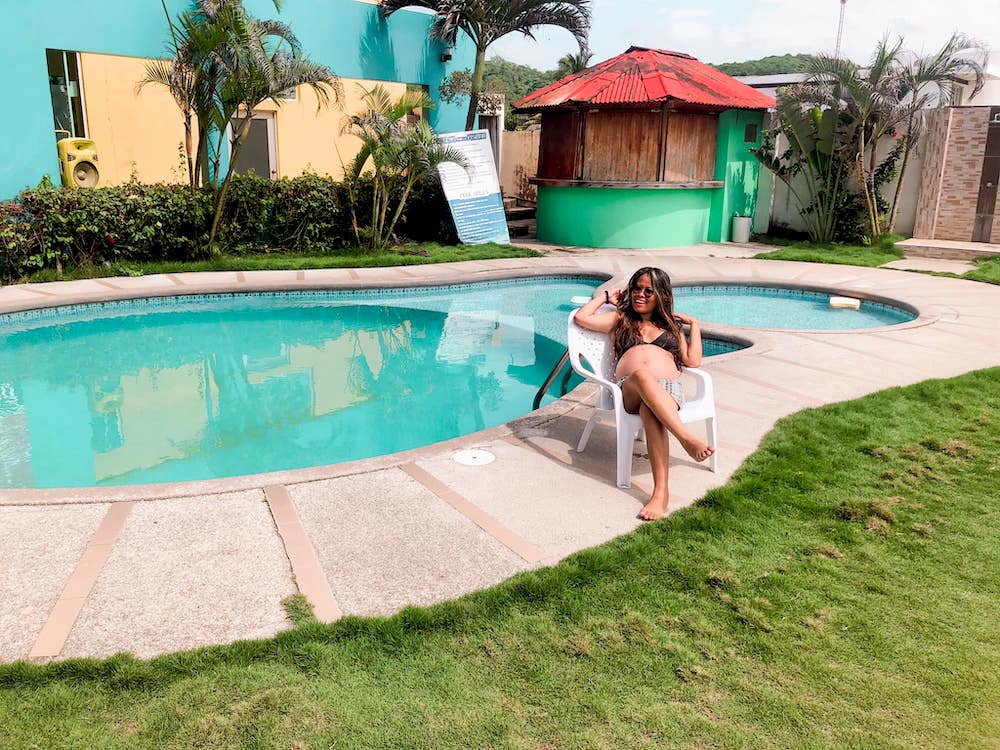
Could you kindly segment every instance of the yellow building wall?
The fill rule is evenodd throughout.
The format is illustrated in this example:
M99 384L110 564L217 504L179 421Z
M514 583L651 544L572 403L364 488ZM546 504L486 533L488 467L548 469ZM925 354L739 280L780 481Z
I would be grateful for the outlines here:
M282 101L280 106L270 101L262 103L254 112L273 112L275 116L276 143L278 172L280 177L297 177L308 171L340 179L343 174L343 167L353 159L360 149L360 142L356 137L341 133L346 116L363 110L361 86L369 90L378 84L386 89L393 100L399 99L406 91L406 84L402 83L352 79L341 79L342 96L339 102L317 112L317 97L309 86L298 86L297 101Z
M187 182L186 163L183 159L184 128L180 111L165 88L153 85L145 86L138 95L135 88L145 74L146 59L86 53L79 56L89 138L95 141L99 157L100 185L107 186L128 182L134 165L139 181L146 183L167 182Z
M137 91L137 84L144 76L148 59L88 53L80 53L80 64L89 137L97 144L102 186L126 183L134 171L141 183L182 183L187 181L187 169L183 151L184 131L181 113L165 88L150 84ZM299 86L296 100L281 103L265 102L257 111L274 113L277 163L279 177L297 177L308 171L340 179L343 174L342 164L349 163L361 147L358 139L341 132L346 113L357 113L362 107L359 85L369 89L380 83L396 100L406 92L406 84L341 78L343 93L341 100L318 112L316 95L308 86Z

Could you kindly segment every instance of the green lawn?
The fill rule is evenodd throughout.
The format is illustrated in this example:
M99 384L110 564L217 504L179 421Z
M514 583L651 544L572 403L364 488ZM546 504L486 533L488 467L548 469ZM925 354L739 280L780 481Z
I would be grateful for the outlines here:
M904 253L895 247L895 242L903 237L892 235L871 246L857 246L832 243L821 244L804 241L790 242L777 250L759 254L754 257L760 259L842 264L876 267L904 257ZM769 238L763 238L763 242L769 242Z
M962 278L970 279L995 284L1000 284L1000 258L989 258L976 261L976 269L965 273Z
M162 273L210 271L294 270L324 268L348 268L394 266L505 258L540 257L540 253L528 249L491 243L471 246L451 246L432 243L414 243L400 248L398 252L371 253L351 248L324 254L265 253L245 255L222 255L208 260L147 263L131 263L126 261L108 266L90 266L66 268L60 276L53 269L34 273L27 281L36 282L118 276L137 276Z
M563 562L456 601L383 619L349 618L331 627L305 623L271 640L176 654L145 662L130 658L0 667L0 737L4 748L789 748L995 748L1000 734L1000 492L1000 368L945 381L932 381L784 418L726 486L710 492L698 505Z
M757 254L755 259L780 260L840 264L876 267L904 257L903 252L897 249L894 243L902 238L898 236L890 236L872 246L856 246L836 244L820 244L803 241L788 242L776 250ZM946 273L934 273L937 275L961 278L995 284L1000 284L1000 258L990 258L976 261L976 268L961 275ZM765 237L760 240L766 244L779 244L783 241Z

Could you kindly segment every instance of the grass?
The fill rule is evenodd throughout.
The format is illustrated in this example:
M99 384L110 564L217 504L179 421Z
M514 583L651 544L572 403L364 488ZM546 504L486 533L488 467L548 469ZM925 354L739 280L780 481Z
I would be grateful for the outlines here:
M902 237L898 235L889 235L872 246L856 246L836 244L821 244L804 241L791 241L765 237L760 240L767 244L776 244L783 245L777 250L758 254L754 257L758 259L780 260L840 264L876 267L904 257L903 253L894 246ZM944 272L933 272L933 275L961 278L1000 285L1000 258L976 259L976 268L961 275Z
M0 667L0 732L5 748L708 748L914 748L996 747L1000 726L1000 620L996 616L1000 586L1000 498L995 487L1000 464L1000 368L945 381L931 381L809 411L782 420L730 482L685 511L548 568L520 575L498 587L430 608L411 608L389 619L347 618L330 627L307 622L269 641L239 643L141 661L128 657Z
M966 273L961 277L968 279L994 284L1000 284L1000 258L994 257L993 258L979 259L975 261L976 265L975 269Z
M814 243L806 241L797 241L786 244L777 250L759 254L753 257L760 259L781 260L841 264L877 267L892 261L902 259L905 254L894 246L903 237L896 235L889 235L870 246L843 245L836 243ZM770 242L767 237L761 241Z
M380 267L505 258L540 257L540 253L528 249L491 243L471 246L453 246L434 243L415 243L401 247L398 251L371 253L352 248L319 255L287 253L273 253L246 255L223 255L207 260L136 263L121 263L108 266L88 266L65 268L60 276L52 268L32 274L27 280L31 282L39 282L119 276L139 276L152 274L211 271L298 270L302 269Z

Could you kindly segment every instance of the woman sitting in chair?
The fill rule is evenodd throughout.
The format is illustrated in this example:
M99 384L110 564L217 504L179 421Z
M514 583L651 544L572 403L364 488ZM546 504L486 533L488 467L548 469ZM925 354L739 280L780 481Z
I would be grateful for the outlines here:
M660 519L665 515L668 503L669 433L674 435L688 454L697 462L705 461L716 449L693 437L681 421L678 413L685 400L679 374L681 366L698 367L703 359L699 322L690 316L674 312L672 287L667 273L656 267L643 267L634 273L626 290L602 291L575 313L575 322L587 329L611 335L617 361L615 376L622 391L625 410L640 415L645 432L654 485L650 499L640 512L639 517L646 520ZM615 311L597 312L603 304L615 305ZM690 326L686 337L681 324Z

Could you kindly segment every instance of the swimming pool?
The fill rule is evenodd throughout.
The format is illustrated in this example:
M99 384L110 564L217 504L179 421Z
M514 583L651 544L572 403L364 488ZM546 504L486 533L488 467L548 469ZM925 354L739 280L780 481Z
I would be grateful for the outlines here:
M893 325L911 321L917 317L917 313L897 305L861 299L859 309L832 308L830 304L831 292L805 289L767 286L722 284L716 285L679 286L675 288L675 305L677 310L691 315L703 321L750 327L807 330L852 330Z
M120 301L35 310L0 316L0 488L41 488L139 484L217 478L330 464L401 451L496 426L529 412L536 392L564 350L566 317L573 296L589 296L604 279L581 277L536 278L410 289L195 295ZM678 309L709 320L717 313L700 309L695 287L678 288ZM706 338L706 357L739 349L742 345ZM738 296L751 287L701 287L700 292ZM727 312L738 325L747 313L735 306ZM817 304L792 291L786 297ZM546 399L557 397L558 378Z
M563 350L568 301L574 294L590 295L600 279L562 277L403 290L205 295L122 301L32 311L0 317L0 488L78 487L206 479L328 464L399 451L495 426L530 411L534 395Z

